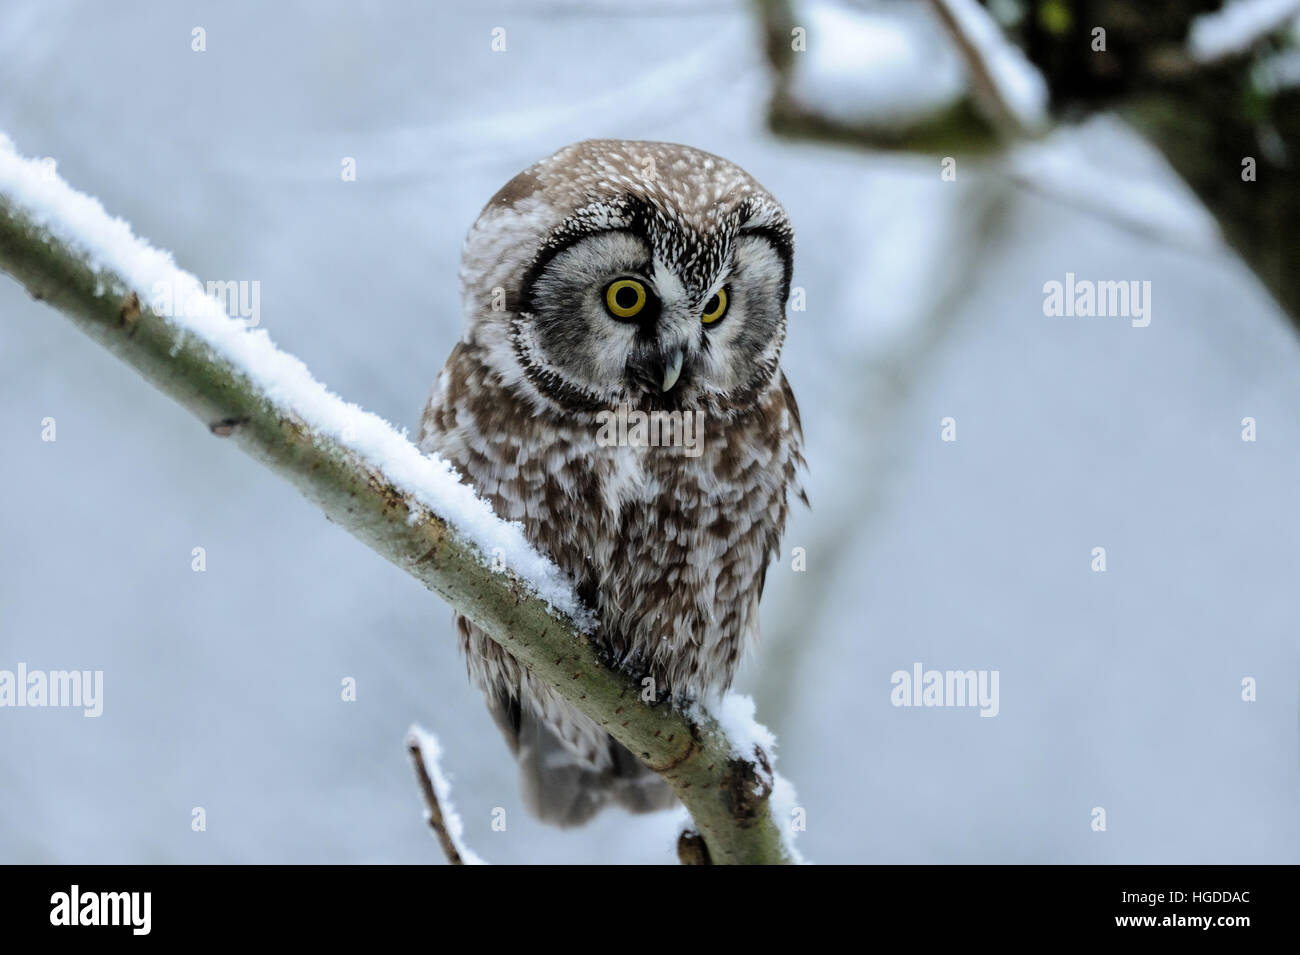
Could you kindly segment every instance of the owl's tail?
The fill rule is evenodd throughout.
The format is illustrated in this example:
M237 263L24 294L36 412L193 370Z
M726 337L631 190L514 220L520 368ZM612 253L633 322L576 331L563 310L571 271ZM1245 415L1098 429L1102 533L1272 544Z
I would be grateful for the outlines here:
M565 828L584 824L606 805L618 805L631 812L644 813L672 808L676 797L665 781L643 765L623 746L602 731L609 758L603 768L594 768L592 761L576 755L529 702L516 699L498 699L491 703L492 714L519 762L522 794L528 809L543 822Z

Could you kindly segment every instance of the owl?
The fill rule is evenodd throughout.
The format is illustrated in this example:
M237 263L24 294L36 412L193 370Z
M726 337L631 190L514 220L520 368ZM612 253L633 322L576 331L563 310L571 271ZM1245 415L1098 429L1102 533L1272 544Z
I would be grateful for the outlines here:
M572 577L579 596L596 612L598 649L661 700L694 698L727 689L743 653L757 638L759 599L793 498L801 499L802 431L795 399L780 365L792 268L792 228L781 206L739 166L686 145L596 139L571 145L516 175L486 204L463 245L461 282L468 323L438 378L421 420L421 447L449 461L502 518L521 524L527 538ZM671 806L673 797L665 782L464 617L456 620L468 668L518 761L525 804L542 820L562 826L581 824L607 804L642 813Z

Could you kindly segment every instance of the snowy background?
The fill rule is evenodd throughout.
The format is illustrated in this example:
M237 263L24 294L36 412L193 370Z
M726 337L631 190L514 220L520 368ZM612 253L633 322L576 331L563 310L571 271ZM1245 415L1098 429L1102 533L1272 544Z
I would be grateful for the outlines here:
M263 326L335 391L411 429L461 325L456 277L460 241L485 200L519 168L578 138L605 136L683 141L739 161L785 204L797 228L795 285L806 290L808 310L792 314L785 365L804 411L812 511L796 511L763 605L764 637L737 680L781 739L780 770L797 785L809 824L799 846L816 862L1299 862L1300 512L1300 347L1289 323L1157 156L1119 122L1104 117L989 165L960 160L956 182L941 181L938 156L892 155L776 141L762 127L768 78L749 11L742 3L650 4L640 16L593 4L419 5L8 2L0 21L0 127L24 154L57 158L59 172L205 279L260 281ZM437 862L402 739L413 720L439 733L469 845L493 862L672 862L676 817L606 814L582 831L551 831L526 817L511 760L456 653L448 609L73 328L0 278L0 667L104 669L104 712L0 709L0 862ZM890 675L919 661L927 668L1000 670L1000 714L890 706ZM1078 277L1152 282L1153 321L1044 318L1042 284ZM884 33L870 69L914 72L914 83L952 84L951 65ZM873 88L928 98L883 71ZM789 569L792 546L807 548L807 572ZM1258 442L1240 440L1242 417L1258 420ZM45 416L58 419L58 442L39 440ZM958 441L940 441L940 419L956 418ZM340 702L342 678L357 679L358 701ZM1108 571L1090 571L1093 547L1107 548ZM193 547L207 548L207 573L191 572ZM1258 680L1258 702L1241 701L1242 678ZM844 63L805 77L812 93ZM190 831L193 807L207 810L207 832ZM507 28L507 52L490 51L495 26ZM193 26L207 30L207 52L191 51ZM340 180L345 156L356 157L357 182ZM1095 806L1107 810L1107 832L1089 828ZM491 831L493 808L506 809L507 831Z

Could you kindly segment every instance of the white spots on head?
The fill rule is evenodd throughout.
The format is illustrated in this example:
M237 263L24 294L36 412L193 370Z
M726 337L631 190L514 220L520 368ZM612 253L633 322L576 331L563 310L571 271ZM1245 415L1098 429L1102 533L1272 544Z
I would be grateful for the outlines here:
M629 228L637 205L624 198L642 199L652 212L648 228L652 257L649 278L676 323L694 317L690 335L703 336L697 311L728 280L750 289L761 288L764 303L779 298L784 265L766 242L747 250L742 240L731 253L737 226L787 226L781 207L743 170L727 160L682 145L648 142L590 141L570 145L528 169L536 189L508 206L495 205L485 211L469 234L462 261L462 281L473 341L484 346L489 362L504 381L522 383L530 372L522 367L509 329L520 321L516 311L491 311L485 306L494 287L515 290L548 238L570 222L572 233L615 233ZM574 288L592 286L597 291L580 296L581 312L601 335L582 339L592 345L587 371L578 378L553 355L548 363L531 331L519 340L532 366L586 388L611 384L621 367L633 328L593 321L592 316L603 316L600 294L611 270L627 272L645 268L645 246L640 246L640 258L613 253L619 242L612 237L570 246L554 264L558 271L537 282L564 282L564 296L574 297ZM716 376L697 375L698 386L706 391L735 384L734 375L779 351L782 334L741 341L746 359L727 353L745 323L732 320L709 330L712 356L720 365ZM756 291L733 297L734 319L740 319L761 300ZM551 300L561 291L548 286ZM748 208L738 216L737 203Z

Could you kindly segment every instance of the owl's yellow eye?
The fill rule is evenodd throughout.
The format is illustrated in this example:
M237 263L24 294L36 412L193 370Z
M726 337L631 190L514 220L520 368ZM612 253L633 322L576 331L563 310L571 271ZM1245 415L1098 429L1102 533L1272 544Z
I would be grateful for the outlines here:
M641 282L634 279L620 279L611 283L607 288L605 294L606 307L615 318L632 319L642 312L647 302L647 290Z
M702 317L702 322L707 325L717 322L726 313L728 305L728 296L725 288L718 290L712 298L706 304Z

